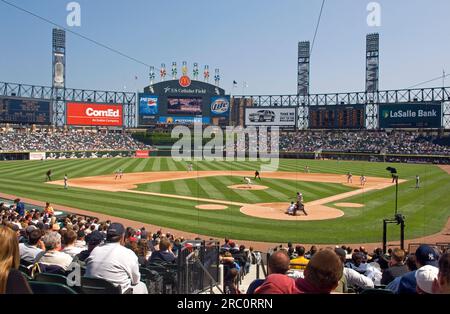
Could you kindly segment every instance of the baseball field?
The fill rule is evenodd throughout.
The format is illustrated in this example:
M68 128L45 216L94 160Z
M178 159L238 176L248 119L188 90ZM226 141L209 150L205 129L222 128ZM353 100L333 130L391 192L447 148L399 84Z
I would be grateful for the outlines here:
M413 239L437 233L443 229L450 214L450 176L445 169L431 165L374 163L353 161L281 160L278 172L261 173L261 180L254 180L253 174L259 167L259 163L246 161L233 162L203 161L193 162L193 171L187 172L187 162L177 162L170 158L154 158L144 159L117 158L111 159L48 160L42 161L9 161L0 163L0 192L38 201L45 201L92 212L110 215L112 220L116 217L207 236L266 242L327 243L368 243L381 241L382 219L393 218L395 202L395 188L385 167L394 166L400 175L398 209L406 218L406 239ZM307 216L300 212L298 216L289 216L284 213L291 201L295 201L298 190L303 194ZM45 182L45 174L51 168L53 175L51 184ZM69 189L64 189L62 180L66 173L69 179ZM115 179L115 173L119 168L124 170L124 177ZM362 174L367 177L366 185L362 188L359 179ZM415 176L420 175L420 189L415 189ZM346 175L350 171L353 175L353 183L348 184ZM249 187L244 181L244 177L251 177L252 183ZM390 238L398 239L398 232L390 232ZM308 165L310 173L303 171Z

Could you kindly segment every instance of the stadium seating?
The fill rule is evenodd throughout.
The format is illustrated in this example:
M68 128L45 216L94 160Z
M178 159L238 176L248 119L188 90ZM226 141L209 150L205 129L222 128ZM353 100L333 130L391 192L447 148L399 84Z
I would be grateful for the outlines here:
M65 285L57 283L49 282L48 282L29 281L29 284L34 294L77 294L76 291L69 287Z

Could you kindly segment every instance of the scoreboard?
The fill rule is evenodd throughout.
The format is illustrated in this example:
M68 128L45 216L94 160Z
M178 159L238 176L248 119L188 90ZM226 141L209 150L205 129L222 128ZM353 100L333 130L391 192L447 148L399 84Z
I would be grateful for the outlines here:
M309 129L361 129L365 128L365 105L352 105L350 106L340 105L338 106L313 106L309 107Z
M41 99L23 98L0 97L0 123L34 124L50 124L50 101L40 100Z

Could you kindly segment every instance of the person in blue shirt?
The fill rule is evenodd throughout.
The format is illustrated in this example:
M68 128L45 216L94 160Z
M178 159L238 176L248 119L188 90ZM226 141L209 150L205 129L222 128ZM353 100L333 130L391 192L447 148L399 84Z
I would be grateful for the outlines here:
M17 211L20 216L24 216L25 214L25 207L24 203L19 200L21 199L15 199L14 201L16 213Z

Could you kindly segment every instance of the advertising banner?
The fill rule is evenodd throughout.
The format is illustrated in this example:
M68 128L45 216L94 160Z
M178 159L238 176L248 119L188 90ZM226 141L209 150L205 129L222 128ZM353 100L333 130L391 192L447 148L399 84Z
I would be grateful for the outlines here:
M210 104L211 111L211 115L217 117L226 117L229 115L230 109L230 96L223 96L219 97L212 97L211 100L211 106Z
M42 160L46 159L46 153L44 152L30 152L29 156L29 160Z
M208 117L202 117L182 116L160 116L159 119L159 123L170 124L192 124L197 123L210 124L210 118Z
M263 108L246 108L245 113L245 126L289 126L294 127L296 124L296 108L277 108L267 107Z
M156 116L159 112L159 108L158 97L154 95L148 94L139 94L139 125L143 125L154 124L156 121Z
M442 128L442 105L438 102L425 102L421 103L413 103L391 104L379 104L379 127L383 129L388 128Z
M149 151L147 150L137 150L135 154L135 158L148 158L149 156Z
M122 105L116 104L106 104L88 103L68 102L66 105L66 119L67 125L92 126L115 126L119 127L123 126L123 109Z

